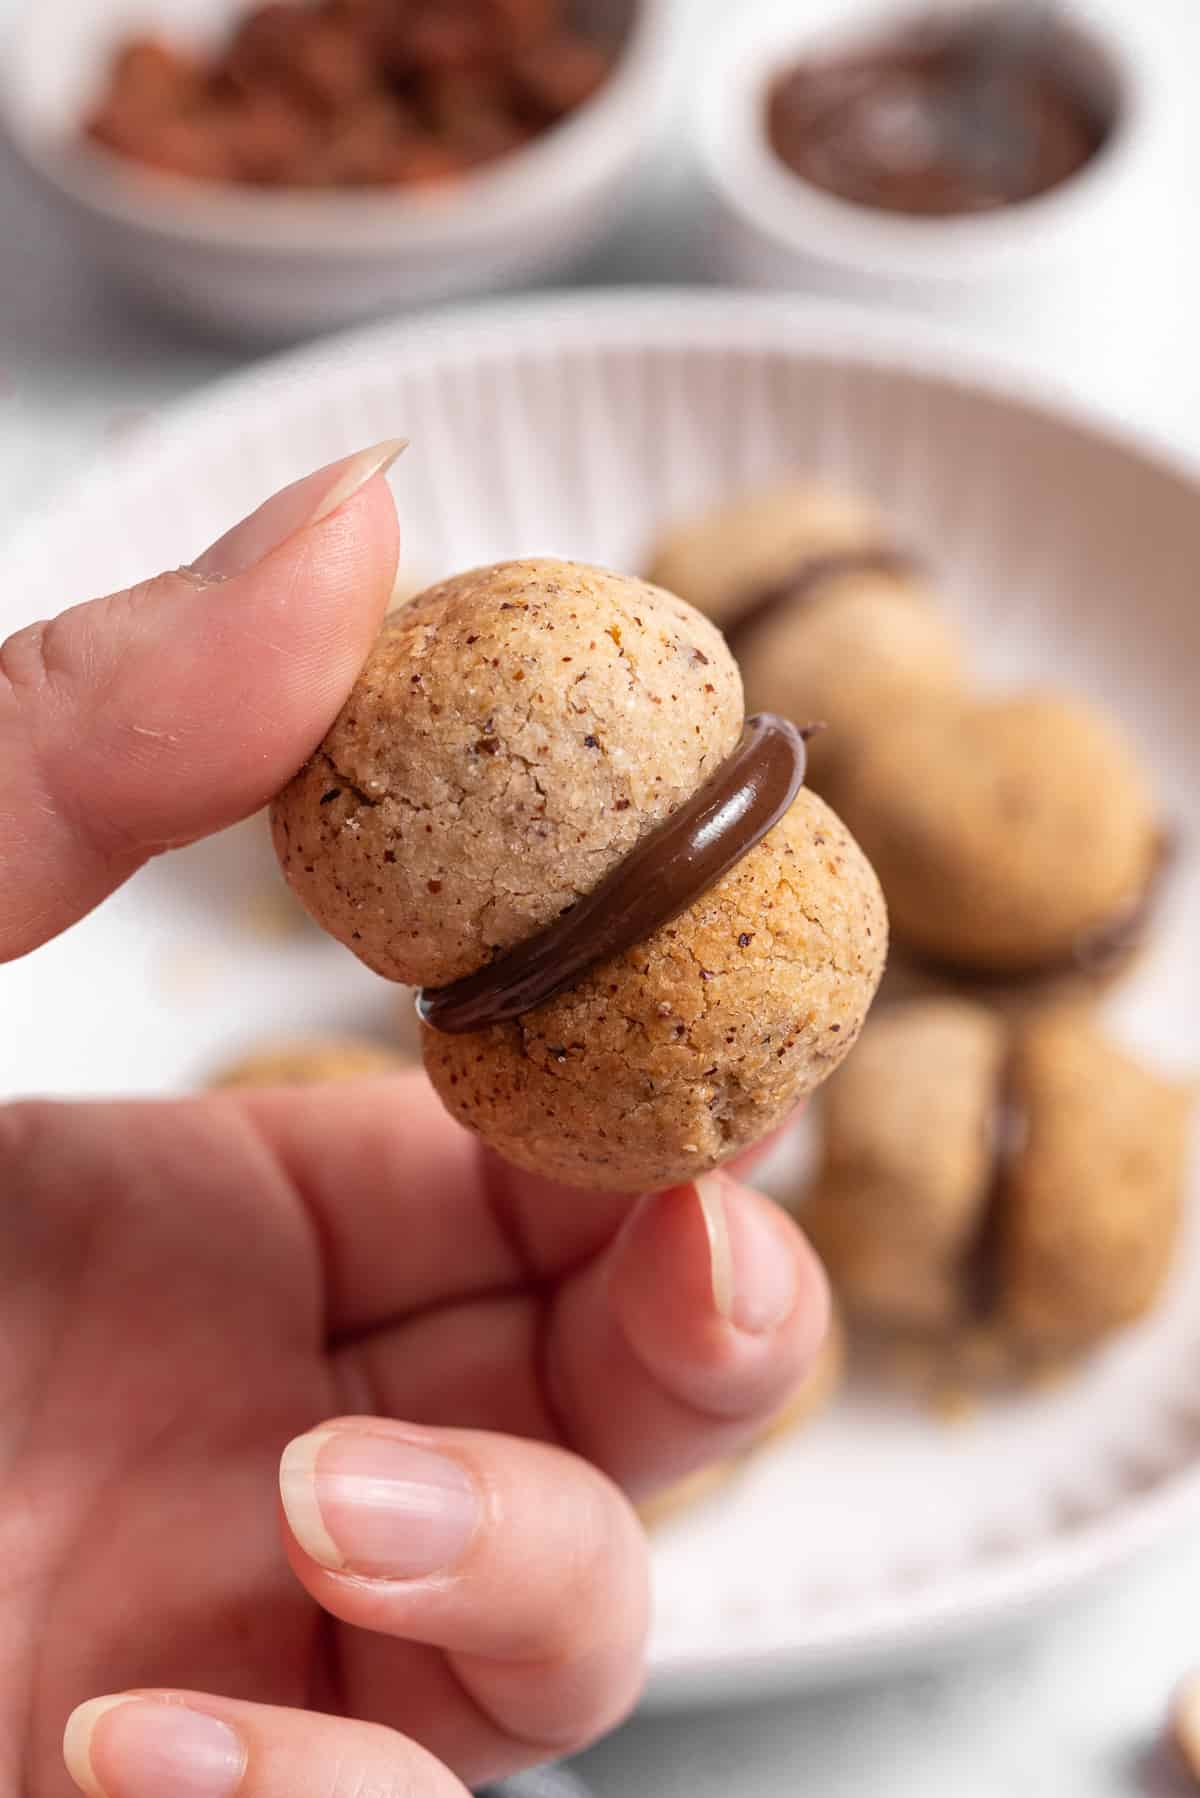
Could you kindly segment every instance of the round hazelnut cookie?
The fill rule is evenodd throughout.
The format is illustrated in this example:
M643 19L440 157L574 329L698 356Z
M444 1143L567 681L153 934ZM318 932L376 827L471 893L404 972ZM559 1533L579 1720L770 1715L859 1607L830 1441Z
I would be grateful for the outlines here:
M389 619L352 695L319 750L273 806L274 835L286 875L316 919L382 974L423 988L423 1047L428 1072L449 1110L516 1164L579 1186L641 1191L693 1179L769 1130L838 1063L856 1036L882 971L888 926L877 881L846 829L817 797L799 789L803 757L798 732L776 720L744 728L740 680L719 633L687 604L643 582L572 564L543 560L496 565L442 583ZM571 957L559 952L562 930L578 938Z
M886 543L886 525L867 501L796 477L748 491L673 526L661 537L652 555L648 579L686 600L728 632L754 596L780 587L815 559L836 558Z
M267 1045L221 1068L206 1082L211 1089L249 1088L317 1084L381 1076L402 1070L412 1065L408 1057L369 1040L348 1038L312 1038Z
M521 1017L466 1035L424 1034L425 1065L446 1107L516 1165L576 1185L635 1191L667 1187L709 1170L775 1128L841 1061L856 1039L882 970L887 938L886 913L873 874L841 822L817 796L801 791L783 820L714 887L643 943L598 965L568 988Z
M379 974L414 986L435 986L456 980L542 928L600 880L649 828L667 818L735 748L744 718L740 680L717 631L683 602L642 582L559 560L528 560L484 568L441 582L390 615L350 698L319 749L272 805L272 835L286 878L312 916Z
M1085 1347L1147 1313L1159 1295L1170 1266L1182 1212L1196 1088L1163 1078L1108 1040L1085 1009L1074 1007L1049 1012L1020 1032L1013 1056L1011 1091L1021 1136L1004 1181L997 1232L1001 1321L1014 1340L1036 1353L1062 1353Z
M956 633L915 563L892 543L884 522L864 503L811 486L794 484L742 499L675 533L659 547L653 575L719 622L741 667L749 707L830 727L812 745L812 780L824 790L847 750L895 704L927 704L965 690L964 654Z
M894 708L936 705L965 691L966 678L961 647L946 619L914 577L881 569L847 568L841 573L830 572L809 595L801 594L731 633L730 644L740 664L749 707L827 726L811 743L812 779L825 792L833 792L840 767L864 737L888 727L887 721Z
M898 945L958 973L1003 978L1056 976L1073 969L1101 971L1126 953L1151 901L1163 857L1164 837L1150 790L1132 748L1107 719L1078 702L1048 691L906 711L889 716L886 728L862 737L832 796L879 872Z
M828 1269L836 1291L850 1312L878 1326L940 1332L958 1326L968 1314L972 1295L969 1260L976 1247L994 1183L999 1099L1007 1047L1005 1026L988 1008L944 996L899 1005L869 1020L855 1053L830 1082L822 1101L822 1159L814 1185L798 1215Z

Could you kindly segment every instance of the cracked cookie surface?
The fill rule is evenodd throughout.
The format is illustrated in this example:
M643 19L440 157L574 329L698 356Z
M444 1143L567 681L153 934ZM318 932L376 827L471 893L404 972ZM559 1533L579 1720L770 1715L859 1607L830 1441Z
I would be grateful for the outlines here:
M389 618L353 693L321 747L275 802L271 816L276 848L289 883L315 919L379 973L416 986L448 984L540 929L601 880L641 837L691 794L735 747L743 721L741 681L717 631L688 606L646 583L578 564L533 559L471 571L430 589Z
M317 921L379 973L414 986L437 987L474 972L541 930L595 886L729 758L744 724L740 676L719 633L687 604L640 581L573 564L539 559L478 569L433 588L390 617L348 702L320 748L273 805L275 845L289 882ZM515 1163L580 1186L642 1191L694 1178L772 1129L842 1058L856 1037L882 972L888 931L879 883L848 831L818 797L803 790L776 827L685 912L514 1022L456 1036L423 1030L425 1064L448 1109Z
M688 1180L725 1160L777 1126L840 1062L856 1039L880 976L886 952L887 919L874 875L844 826L816 795L803 790L779 825L698 902L635 949L600 964L574 986L512 1023L460 1037L423 1030L424 1057L431 1079L449 1110L515 1164L581 1186L646 1190Z

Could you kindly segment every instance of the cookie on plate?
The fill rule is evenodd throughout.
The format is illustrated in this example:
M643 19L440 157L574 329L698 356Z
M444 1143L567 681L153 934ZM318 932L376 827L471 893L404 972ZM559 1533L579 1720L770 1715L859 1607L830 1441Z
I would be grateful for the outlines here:
M813 1188L799 1215L847 1310L876 1324L905 1329L941 1331L957 1327L970 1315L970 1262L994 1185L999 1094L1007 1047L1005 1026L990 1010L955 998L935 998L896 1006L870 1020L853 1055L831 1081L821 1102L822 1160Z
M241 1088L289 1085L309 1085L385 1075L412 1065L409 1060L399 1053L366 1039L342 1038L310 1038L271 1043L220 1068L207 1083L212 1088Z
M1060 1007L1013 1024L982 1005L942 997L901 1004L870 1021L854 1056L830 1083L822 1109L823 1159L800 1218L827 1263L839 1299L851 1316L878 1329L939 1343L942 1364L984 1381L1074 1356L1146 1312L1161 1292L1178 1236L1194 1090L1150 1070L1106 1038L1088 1007Z
M965 689L966 676L959 638L914 559L893 541L885 524L866 503L806 484L794 483L738 500L672 532L658 547L651 577L680 594L719 623L742 670L748 706L828 727L812 744L812 779L824 790L851 746L865 733L882 727L893 704L931 704Z
M833 796L881 876L897 944L929 962L965 975L1004 979L1049 978L1074 970L1098 976L1124 959L1147 920L1164 856L1165 832L1146 773L1130 743L1107 718L1077 700L1055 692L1034 693L907 710L892 716L887 728L864 736Z
M1170 1267L1182 1211L1195 1092L1192 1086L1163 1078L1107 1039L1087 1012L1073 1008L1050 1013L1020 1033L1013 1055L1009 1088L1020 1142L1010 1160L997 1228L998 1288L1002 1321L1011 1337L1035 1351L1056 1353L1085 1347L1143 1316L1157 1301Z

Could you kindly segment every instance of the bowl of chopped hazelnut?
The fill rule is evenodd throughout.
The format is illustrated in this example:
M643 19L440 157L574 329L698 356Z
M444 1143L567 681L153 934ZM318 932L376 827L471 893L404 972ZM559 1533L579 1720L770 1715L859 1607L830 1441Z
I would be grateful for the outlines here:
M655 110L664 0L271 0L39 0L20 10L0 75L0 118L15 149L58 202L82 245L129 288L207 327L262 337L300 336L403 306L498 286L563 266L597 236L620 206Z

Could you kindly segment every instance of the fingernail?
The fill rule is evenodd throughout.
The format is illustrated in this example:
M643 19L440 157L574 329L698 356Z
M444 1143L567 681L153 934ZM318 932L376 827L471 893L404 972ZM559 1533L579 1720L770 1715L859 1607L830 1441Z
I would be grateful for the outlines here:
M767 1335L779 1327L793 1311L797 1295L794 1257L785 1231L776 1224L769 1202L735 1185L718 1172L702 1176L695 1184L709 1240L715 1309L737 1328L753 1335Z
M282 1456L280 1475L282 1501L291 1530L306 1553L325 1568L378 1579L416 1579L448 1571L460 1561L479 1523L480 1502L473 1483L459 1463L430 1449L391 1436L336 1430L317 1430L290 1443Z
M68 1772L89 1798L160 1798L169 1791L173 1798L231 1798L241 1783L246 1761L244 1746L235 1732L222 1721L169 1700L139 1699L119 1696L94 1699L79 1707L70 1717L64 1734L63 1753Z
M407 445L404 439L390 439L322 468L275 493L256 510L220 538L193 563L191 572L209 580L229 579L247 572L299 531L319 522L345 503L371 479L389 469Z

